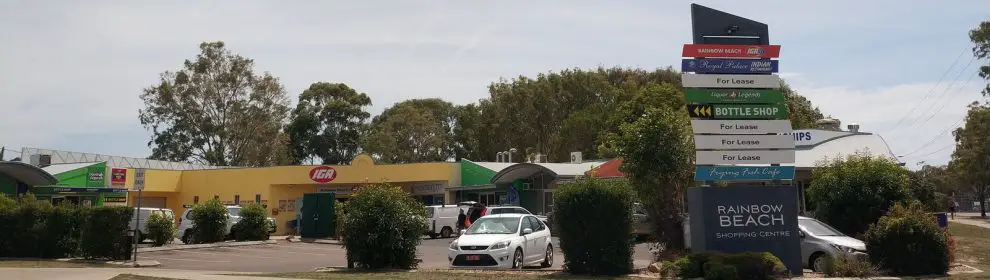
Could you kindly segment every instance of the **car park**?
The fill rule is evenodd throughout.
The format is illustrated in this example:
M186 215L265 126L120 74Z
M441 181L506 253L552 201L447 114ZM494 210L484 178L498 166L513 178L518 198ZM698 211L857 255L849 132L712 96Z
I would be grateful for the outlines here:
M528 214L510 213L512 214L491 214L480 218L467 229L462 231L461 235L455 240L451 242L448 248L448 259L451 267L460 268L507 268L518 269L527 266L538 265L545 268L553 265L554 252L549 228L534 215Z
M817 272L823 271L826 257L848 257L863 258L867 257L865 242L846 235L826 224L813 218L798 216L798 222L800 231L799 235L801 239L801 248L803 265Z

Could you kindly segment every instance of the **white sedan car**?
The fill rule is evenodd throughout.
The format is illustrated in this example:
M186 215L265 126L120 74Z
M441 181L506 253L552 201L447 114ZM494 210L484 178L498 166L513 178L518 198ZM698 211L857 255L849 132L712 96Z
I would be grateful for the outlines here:
M450 243L448 257L451 266L459 268L508 268L517 269L527 266L534 266L549 267L553 265L553 250L549 228L534 215L522 214L496 214L482 217L476 221L455 240Z

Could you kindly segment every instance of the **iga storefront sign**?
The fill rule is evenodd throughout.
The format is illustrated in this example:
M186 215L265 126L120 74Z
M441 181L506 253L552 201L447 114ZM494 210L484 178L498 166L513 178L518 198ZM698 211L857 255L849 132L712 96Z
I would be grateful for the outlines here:
M309 173L310 178L315 182L320 183L328 183L334 180L336 176L336 171L333 167L327 166L320 166L312 169Z
M111 173L111 185L114 186L124 186L126 182L126 170L128 169L120 168L112 168Z
M717 251L733 253L752 251L757 252L770 252L777 256L789 267L801 265L800 237L797 221L798 216L797 191L793 186L763 187L739 187L730 188L698 187L688 189L689 212L692 231L690 240L693 251Z
M411 190L413 195L422 195L439 194L443 194L443 184L437 183L430 184L415 184L411 186Z

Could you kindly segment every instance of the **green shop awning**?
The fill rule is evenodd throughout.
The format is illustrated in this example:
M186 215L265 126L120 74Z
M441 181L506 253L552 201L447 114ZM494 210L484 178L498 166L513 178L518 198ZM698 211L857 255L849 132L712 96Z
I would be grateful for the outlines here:
M125 194L129 191L127 189L115 188L103 188L81 187L57 186L36 186L31 191L37 194L91 194L95 195L100 194Z

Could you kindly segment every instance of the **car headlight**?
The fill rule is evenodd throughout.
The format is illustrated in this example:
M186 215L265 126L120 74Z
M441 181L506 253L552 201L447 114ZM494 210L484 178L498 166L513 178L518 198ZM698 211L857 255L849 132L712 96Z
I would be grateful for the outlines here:
M494 244L490 247L490 251L491 250L503 249L507 247L511 244L511 241L502 241Z
M849 253L855 253L856 251L856 250L850 247L835 244L831 244L834 248L842 252Z
M450 243L449 248L453 250L457 250L458 248L458 242L459 241L455 240Z

